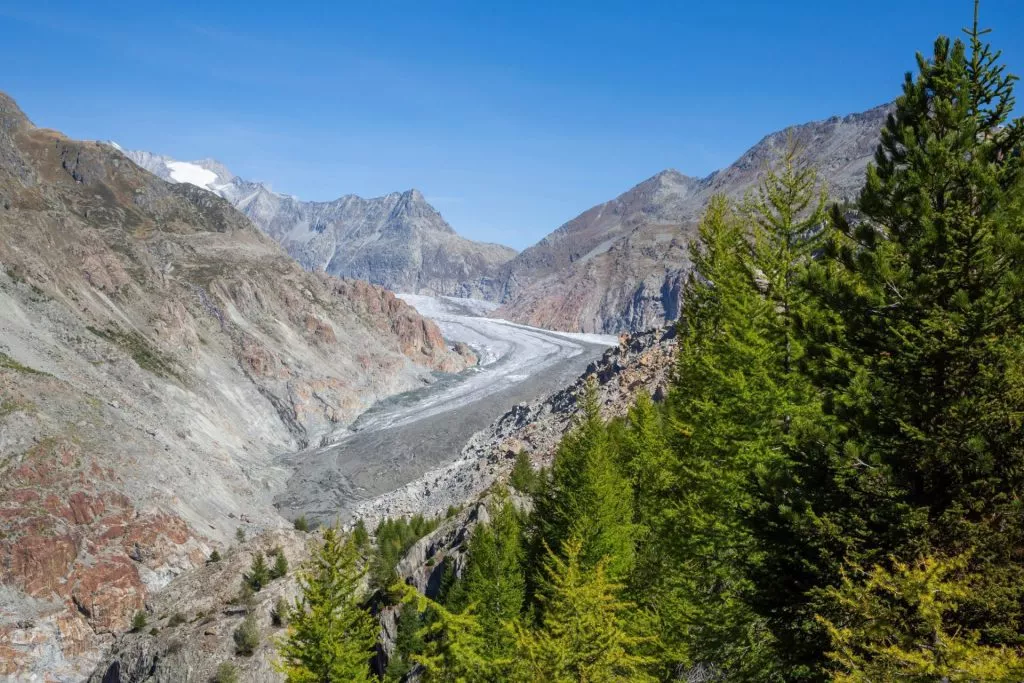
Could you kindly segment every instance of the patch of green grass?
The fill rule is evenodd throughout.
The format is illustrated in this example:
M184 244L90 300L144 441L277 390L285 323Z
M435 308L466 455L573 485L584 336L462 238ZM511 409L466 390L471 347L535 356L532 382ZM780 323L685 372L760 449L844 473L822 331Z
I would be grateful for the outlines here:
M36 406L30 401L19 401L11 399L5 399L0 402L0 418L4 417L18 411L32 411Z
M0 368L4 369L8 369L28 374L43 375L49 374L27 366L23 365L9 356L1 352L0 353Z
M103 330L89 326L87 328L91 333L120 347L129 354L139 367L161 377L168 378L172 377L181 380L181 376L174 367L173 361L162 354L149 343L143 336L136 332L123 330L114 326L109 326Z

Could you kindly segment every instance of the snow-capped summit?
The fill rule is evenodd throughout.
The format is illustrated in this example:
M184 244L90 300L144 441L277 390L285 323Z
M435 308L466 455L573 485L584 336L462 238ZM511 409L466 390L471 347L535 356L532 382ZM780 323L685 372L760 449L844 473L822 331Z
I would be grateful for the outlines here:
M176 160L170 157L150 153L145 151L125 150L115 142L109 141L107 144L121 151L138 165L165 180L178 183L189 183L219 194L235 177L223 164L212 159L206 159L188 162Z
M369 281L395 291L475 297L494 295L494 279L502 265L516 255L514 250L500 245L475 242L459 236L417 189L367 199L350 194L328 202L310 202L273 191L268 184L240 179L217 160L182 161L144 151L123 150L114 143L106 143L117 148L138 165L169 182L193 184L223 197L280 244L305 268Z

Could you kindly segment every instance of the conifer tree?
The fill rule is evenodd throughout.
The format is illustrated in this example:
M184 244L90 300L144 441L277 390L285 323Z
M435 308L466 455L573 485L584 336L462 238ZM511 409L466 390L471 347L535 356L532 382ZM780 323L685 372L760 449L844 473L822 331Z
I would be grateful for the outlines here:
M370 537L364 521L362 518L358 519L353 528L352 535L353 540L360 551L365 552L369 549L370 543Z
M532 566L539 567L544 555L542 548L544 543L551 547L560 547L571 537L579 538L581 544L580 561L588 568L604 560L608 576L621 580L628 574L634 562L634 531L631 486L627 477L621 472L619 455L615 452L600 413L595 383L590 380L585 391L580 422L560 443L549 478L540 489L533 518L535 527L534 544L531 550Z
M630 632L627 614L636 607L617 598L621 588L608 579L603 561L588 569L582 562L582 544L574 538L563 544L561 556L549 551L545 567L546 577L541 594L541 615L539 628L533 629L517 624L517 653L512 676L516 680L549 681L553 683L613 681L654 681L646 670L652 662L639 653L646 639Z
M243 579L253 591L257 592L263 588L271 579L270 570L262 553L258 552L255 555L249 572L244 575Z
M423 653L424 645L422 637L422 620L414 605L410 603L405 603L400 607L396 624L396 633L394 647L388 662L385 680L390 681L401 681L405 675L409 673L413 665L413 657Z
M952 556L973 548L972 571L985 578L957 610L957 621L989 643L1020 643L1024 573L1015 553L1024 530L1021 502L1024 462L1021 324L1024 320L1024 261L1021 152L1024 126L1013 120L1013 80L984 39L976 18L966 43L939 37L930 58L918 55L918 75L909 74L884 131L854 216L835 209L822 260L810 270L806 288L819 304L800 321L809 338L807 370L823 393L828 415L816 429L807 429L791 450L791 478L772 487L757 534L767 555L755 594L761 612L774 617L780 657L795 678L821 679L826 638L812 617L815 611L830 619L827 587L839 584L843 562L862 567L936 554Z
M538 481L537 473L534 470L528 454L522 449L517 455L514 463L509 482L512 487L524 494L532 494L536 492Z
M744 671L764 669L765 624L746 605L748 565L757 560L747 522L758 507L753 491L764 473L785 467L783 448L793 440L794 427L814 419L819 409L812 387L800 372L804 353L798 314L812 304L798 284L818 245L826 206L815 172L801 162L798 148L790 143L774 165L766 168L762 182L737 209L723 197L713 198L699 228L699 240L690 248L694 269L686 287L675 378L668 402L668 434L675 457L668 476L669 489L657 497L663 506L673 501L654 537L672 540L660 547L659 570L645 570L655 579L647 590L634 593L641 602L646 591L661 624L662 642L670 649L662 657L693 665L712 664L727 675L742 676Z
M968 573L969 558L965 555L949 559L924 558L911 564L894 561L892 570L879 566L873 567L863 582L844 576L841 586L829 588L826 592L840 616L834 620L820 618L833 644L828 656L835 667L834 679L838 683L867 683L892 680L935 680L969 683L987 681L1007 683L1024 680L1024 657L1019 650L1002 646L987 646L979 643L977 633L950 626L951 618L976 588L979 577Z
M505 660L491 660L485 654L485 635L476 613L475 606L470 605L460 612L453 612L418 592L414 587L400 583L393 586L393 591L401 595L403 603L414 605L418 613L430 613L418 636L425 642L423 653L412 655L412 659L424 668L426 681L444 681L448 683L468 683L484 680L500 680L502 671L507 670L509 662Z
M282 549L278 547L273 551L274 561L274 565L270 568L269 578L272 580L286 576L288 571L289 565Z
M497 507L489 523L477 528L469 543L466 563L456 604L449 606L458 610L469 604L476 605L479 622L485 635L484 654L493 660L509 658L513 645L510 631L504 626L519 617L524 605L526 584L524 570L525 553L522 544L522 533L519 512L506 497Z
M326 529L322 543L299 573L299 584L302 594L288 615L288 632L278 646L279 659L277 667L290 683L320 683L326 681L371 681L369 663L379 630L375 620L360 602L366 571L358 550L351 538L332 529Z

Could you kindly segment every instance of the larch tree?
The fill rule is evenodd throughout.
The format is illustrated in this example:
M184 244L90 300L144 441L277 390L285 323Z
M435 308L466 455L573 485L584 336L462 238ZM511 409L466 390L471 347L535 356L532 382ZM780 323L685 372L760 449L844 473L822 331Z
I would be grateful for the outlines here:
M275 664L289 683L331 683L337 681L371 681L370 663L379 629L376 620L363 606L361 601L366 572L365 564L355 543L349 536L327 528L322 542L298 575L301 596L289 612L287 633L278 646L279 659Z
M955 622L978 633L983 644L1024 644L1024 567L1019 558L1019 540L1024 534L1024 390L1024 337L1024 223L1021 152L1024 128L1014 119L1013 76L1007 74L979 28L976 16L966 42L940 36L930 57L918 56L918 75L907 74L854 213L835 209L821 258L810 271L805 285L817 304L801 323L808 336L807 373L821 390L827 413L819 428L805 431L790 450L794 476L773 492L758 533L767 558L755 592L759 611L773 618L779 657L795 679L820 680L828 677L824 652L829 643L819 624L832 620L829 588L839 585L843 570L972 551L971 570L983 578L956 609Z

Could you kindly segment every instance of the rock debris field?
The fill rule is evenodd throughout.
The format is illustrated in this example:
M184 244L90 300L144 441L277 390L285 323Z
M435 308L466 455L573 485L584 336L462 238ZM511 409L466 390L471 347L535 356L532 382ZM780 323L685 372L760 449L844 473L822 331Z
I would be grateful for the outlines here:
M328 438L326 444L284 456L279 464L293 473L275 502L283 516L292 520L301 515L318 522L347 521L352 509L361 503L394 490L457 457L468 439L517 404L541 398L572 382L609 347L618 344L615 336L553 332L484 317L495 305L480 301L404 294L400 296L425 316L435 319L448 341L467 343L481 359L479 365L456 375L439 377L434 383L376 404L345 431Z

